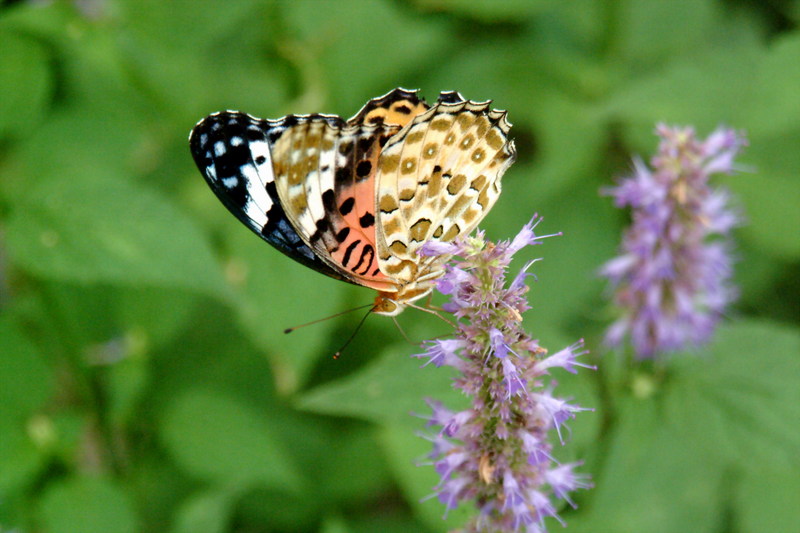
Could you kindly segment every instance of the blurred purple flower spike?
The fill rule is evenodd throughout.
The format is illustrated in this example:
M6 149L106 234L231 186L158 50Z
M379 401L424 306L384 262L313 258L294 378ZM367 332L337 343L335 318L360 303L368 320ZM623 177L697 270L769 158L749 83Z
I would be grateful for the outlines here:
M737 293L730 283L732 264L730 230L740 224L741 216L729 206L728 191L711 189L709 177L715 173L731 173L735 170L734 157L746 143L745 138L731 129L719 128L703 141L698 140L693 129L670 127L660 124L655 131L661 139L658 152L651 160L652 169L639 160L635 161L633 174L603 192L613 197L616 207L632 207L632 224L624 234L621 255L607 262L601 269L601 275L609 279L614 291L614 302L622 314L609 328L606 334L606 344L617 348L629 337L637 358L651 358L659 354L685 349L708 341L729 304L736 298Z

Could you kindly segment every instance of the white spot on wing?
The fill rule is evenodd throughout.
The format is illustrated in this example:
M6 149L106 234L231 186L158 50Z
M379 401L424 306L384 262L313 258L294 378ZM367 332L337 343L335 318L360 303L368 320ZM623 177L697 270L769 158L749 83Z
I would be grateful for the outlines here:
M256 229L261 229L267 222L267 217L265 211L251 199L249 199L242 208L249 219L253 220L256 225Z
M224 155L226 151L226 149L225 144L221 141L217 141L214 145L214 152L216 157L220 157Z
M225 178L221 179L223 186L229 189L234 188L238 183L238 177L234 176Z
M233 136L230 140L230 144L235 147L240 145L243 144L243 140L241 137L237 136Z
M250 164L240 166L240 172L245 181L246 186L250 201L254 204L253 209L258 208L263 214L268 212L273 203L266 190L265 183L256 167ZM266 216L262 217L266 220Z
M271 158L269 144L265 141L253 141L248 144L254 161L260 157L264 157L268 163L271 168Z

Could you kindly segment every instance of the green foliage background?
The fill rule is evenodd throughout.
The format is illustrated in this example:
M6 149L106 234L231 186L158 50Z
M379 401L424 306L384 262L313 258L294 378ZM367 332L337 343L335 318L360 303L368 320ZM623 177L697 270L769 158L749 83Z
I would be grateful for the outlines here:
M421 502L437 481L431 466L414 466L430 449L418 436L425 397L439 397L455 407L463 400L450 390L448 372L420 366L392 322L373 316L339 362L331 360L359 317L343 317L284 336L281 329L371 301L371 294L299 267L248 232L214 198L191 161L186 135L199 118L226 107L272 118L294 112L354 114L367 99L399 86L420 89L429 100L451 88L509 111L520 158L504 178L504 194L484 224L491 239L510 238L535 211L546 217L540 230L565 233L526 253L539 256L526 323L532 334L553 351L584 336L600 370L560 377L557 391L597 410L579 415L559 459L584 459L597 488L577 494L578 511L564 509L570 532L793 532L800 521L800 341L798 335L800 235L800 3L787 0L747 1L352 0L323 2L90 0L71 2L5 2L0 9L0 532L116 532L441 531L461 525L471 510L458 510L442 521L443 508L435 499ZM740 160L749 171L720 179L735 192L749 222L737 232L741 298L711 347L656 368L629 368L598 344L612 316L596 269L614 254L626 219L597 190L629 171L631 154L652 154L655 122L695 125L704 136L721 122L747 132L751 144ZM413 340L444 334L444 324L409 310L399 320Z

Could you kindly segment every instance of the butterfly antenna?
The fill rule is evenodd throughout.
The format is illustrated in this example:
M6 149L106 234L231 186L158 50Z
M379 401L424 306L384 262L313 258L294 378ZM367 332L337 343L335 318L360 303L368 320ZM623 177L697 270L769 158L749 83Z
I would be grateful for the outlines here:
M325 321L359 310L363 309L367 307L373 308L375 306L372 304L366 304L361 306L360 306L334 314L329 316L296 326L285 329L283 333L288 334L298 329L315 324ZM363 318L362 321L363 324Z
M366 320L374 310L375 308L374 304L370 304L371 309L365 314L353 332L341 348L334 353L333 358L334 360L338 360L341 354L347 347L355 337L362 327ZM356 309L361 309L367 306L362 306Z

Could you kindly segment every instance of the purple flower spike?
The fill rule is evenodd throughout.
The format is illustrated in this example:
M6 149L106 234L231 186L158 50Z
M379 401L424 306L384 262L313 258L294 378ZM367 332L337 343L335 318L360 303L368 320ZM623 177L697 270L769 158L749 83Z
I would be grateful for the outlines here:
M728 305L736 298L736 292L730 284L732 269L730 231L742 222L740 215L729 207L728 191L711 189L709 177L715 173L730 173L735 170L734 158L747 141L732 129L719 128L704 141L698 140L692 128L668 127L660 123L655 130L661 140L658 152L651 160L652 169L640 161L635 161L633 175L619 181L617 186L604 191L613 197L616 207L631 207L633 222L624 235L621 254L604 265L599 273L608 279L614 290L614 301L622 316L609 327L605 340L609 346L618 347L628 337L637 357L646 358L687 348L707 342Z
M445 307L459 319L454 338L427 342L425 353L415 355L437 366L447 365L460 371L453 385L472 399L472 408L459 412L449 411L436 401L428 401L432 411L427 426L439 428L436 434L427 436L435 448L429 457L441 479L434 491L449 510L466 501L473 501L480 513L463 531L546 532L544 518L553 517L560 522L554 500L560 499L572 504L569 492L590 487L583 476L573 473L574 464L559 465L552 456L551 429L562 444L561 427L583 409L551 395L554 382L547 377L553 369L560 368L575 373L578 367L593 368L576 360L587 353L582 340L548 357L546 351L521 328L522 313L530 307L525 298L527 271L535 261L530 261L507 283L507 270L514 254L527 246L540 244L543 238L534 231L540 219L534 217L513 240L495 244L485 242L482 234L455 242L446 252L462 258L453 262L440 280L439 291L451 297Z

